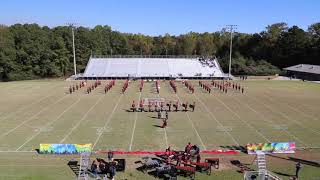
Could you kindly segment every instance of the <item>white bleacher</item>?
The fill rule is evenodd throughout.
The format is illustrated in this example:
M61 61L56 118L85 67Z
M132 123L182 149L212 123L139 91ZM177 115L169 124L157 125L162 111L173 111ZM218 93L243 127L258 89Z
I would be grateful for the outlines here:
M219 65L216 59L198 61L200 60L197 58L142 58L137 57L133 58L95 58L91 57L88 62L87 66L83 75L84 78L93 78L97 77L102 78L118 77L121 78L130 76L139 78L142 77L146 78L149 77L157 77L162 78L169 77L192 78L199 77L197 78L220 77L226 77Z

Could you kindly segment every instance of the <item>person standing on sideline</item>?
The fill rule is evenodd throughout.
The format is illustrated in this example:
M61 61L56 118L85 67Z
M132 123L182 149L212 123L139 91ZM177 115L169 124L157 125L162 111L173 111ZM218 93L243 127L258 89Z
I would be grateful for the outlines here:
M113 155L113 152L110 150L109 149L107 156L107 157L110 163L112 161L114 153Z
M301 163L299 161L296 165L296 178L300 177L299 176L299 173L302 167Z

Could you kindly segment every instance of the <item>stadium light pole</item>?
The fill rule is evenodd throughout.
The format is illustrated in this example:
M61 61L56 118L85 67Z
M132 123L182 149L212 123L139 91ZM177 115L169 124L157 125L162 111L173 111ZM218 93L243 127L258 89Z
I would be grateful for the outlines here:
M238 25L227 25L227 29L230 29L230 47L229 62L229 71L228 76L230 80L231 77L231 70L232 54L232 47L233 33L237 26Z
M74 70L74 74L75 76L77 71L76 68L76 61L75 52L75 48L74 33L74 29L75 23L67 23L67 25L69 25L71 27L72 31L72 37L73 51L73 56Z

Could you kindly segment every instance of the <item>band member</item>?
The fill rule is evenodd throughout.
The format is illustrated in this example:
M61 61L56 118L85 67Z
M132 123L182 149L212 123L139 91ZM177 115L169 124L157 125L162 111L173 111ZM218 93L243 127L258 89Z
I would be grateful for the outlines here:
M151 112L151 106L152 106L150 101L149 103L148 101L148 111Z
M69 93L72 94L72 87L70 85L69 89Z
M163 102L160 102L160 110L162 113L163 109Z
M172 102L170 101L168 105L168 108L171 113L171 110Z
M192 149L192 144L190 142L186 145L185 149L185 153L189 154L191 149Z
M183 110L187 111L188 103L187 101L184 107L185 109Z
M167 124L167 119L163 119L163 123L161 127L162 128L166 128Z
M178 111L179 101L177 101L175 107L175 111L177 112Z
M242 89L242 93L244 93L244 88L242 87L241 91Z
M140 103L139 107L140 105L140 110L141 112L144 111L143 101L141 100L140 99Z
M156 101L155 104L155 111L158 112L158 105Z
M166 117L164 118L168 119L168 112L166 111L165 115Z
M158 115L158 119L161 119L161 112L160 111L156 114Z
M78 84L76 84L76 90L80 89L79 88Z
M73 85L72 87L72 91L75 92L75 86Z
M132 104L132 111L135 112L136 108L135 101L133 101Z
M192 106L191 104L192 112L194 112L195 106L195 102L193 102Z

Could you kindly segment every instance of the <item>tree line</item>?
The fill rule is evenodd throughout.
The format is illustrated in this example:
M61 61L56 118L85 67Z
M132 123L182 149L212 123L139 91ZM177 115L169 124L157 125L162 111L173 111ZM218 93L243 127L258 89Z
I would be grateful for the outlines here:
M78 72L83 72L91 54L100 55L187 55L216 56L225 72L227 72L229 59L230 34L225 28L220 31L200 33L192 32L175 36L168 34L161 36L151 36L140 34L124 33L113 30L110 26L104 26L98 25L93 28L79 27L75 28L75 40L77 67ZM72 74L73 70L72 41L71 27L67 26L60 26L52 28L45 26L42 27L36 24L15 24L10 26L0 25L0 81L31 79L49 77L66 77ZM288 27L287 23L278 23L267 26L265 30L259 33L250 34L244 33L235 33L233 40L233 53L232 74L265 75L280 73L283 67L289 66L302 63L309 64L320 64L320 23L311 24L306 31L296 26Z

